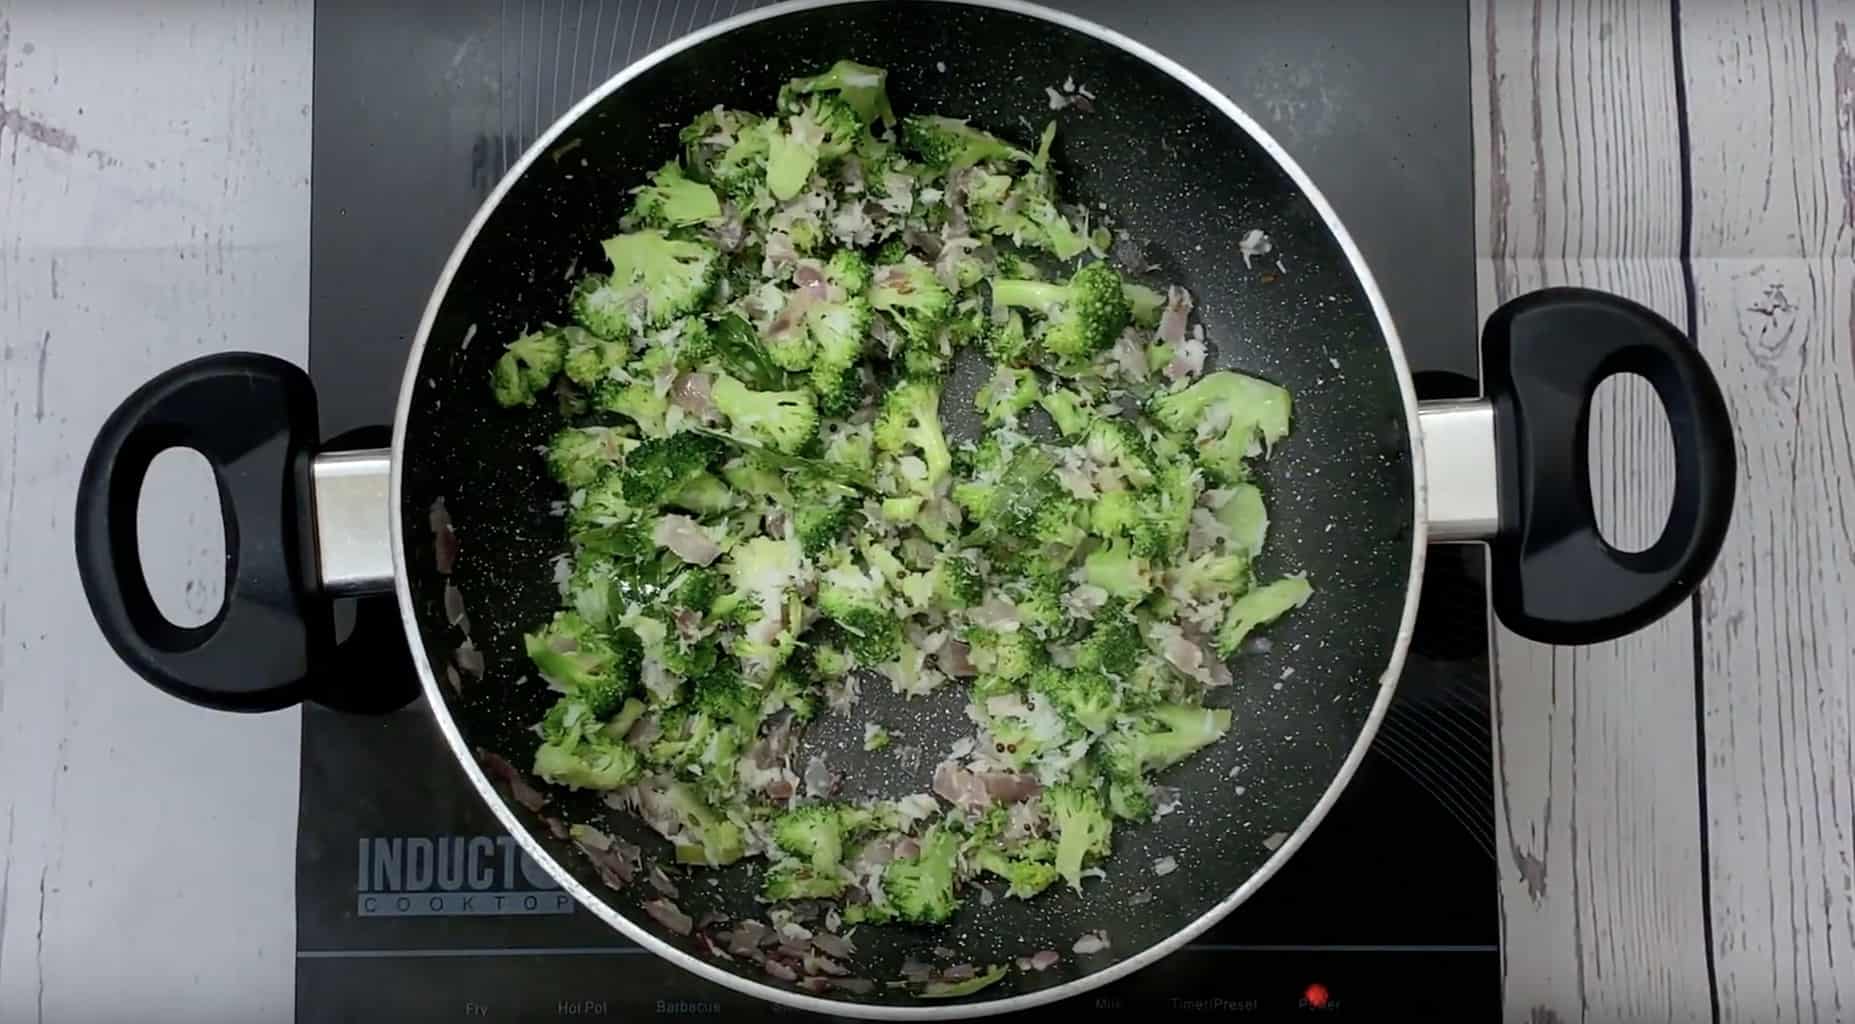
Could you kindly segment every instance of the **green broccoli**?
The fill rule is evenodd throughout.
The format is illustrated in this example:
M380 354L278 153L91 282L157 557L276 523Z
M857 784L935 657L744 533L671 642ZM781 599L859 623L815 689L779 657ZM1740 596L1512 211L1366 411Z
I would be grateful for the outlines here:
M600 410L624 416L632 421L644 435L661 438L666 432L666 415L669 409L668 398L657 391L653 364L658 353L667 356L661 349L641 357L618 375L601 382L594 392L594 406Z
M863 129L863 122L856 109L837 95L815 94L792 103L783 130L769 135L766 162L768 191L780 202L791 200L803 191L817 167L850 153Z
M637 226L668 230L696 225L720 218L722 214L720 203L714 191L705 184L687 178L676 161L668 162L652 176L651 183L632 190L636 198L630 217Z
M1026 409L1037 403L1039 396L1037 379L1035 371L999 365L991 378L975 395L975 407L983 414L987 426L997 426L1013 422Z
M893 387L884 395L874 427L873 438L877 449L892 455L918 453L927 472L923 479L909 481L912 491L923 494L933 493L947 477L952 467L952 457L943 433L939 413L940 387L936 381L917 379L903 382Z
M754 442L786 454L796 453L815 437L819 420L815 401L808 391L756 391L724 372L717 375L711 385L711 399L717 409L737 432Z
M1107 591L1111 597L1136 603L1144 598L1153 588L1154 582L1151 564L1144 558L1134 553L1129 543L1115 539L1090 551L1084 558L1082 572L1084 580Z
M1174 567L1169 573L1169 591L1202 601L1238 596L1251 585L1249 557L1239 551L1224 553L1207 551Z
M999 877L1008 883L1008 895L1021 899L1028 899L1037 895L1049 887L1058 878L1058 870L1049 859L1040 859L1020 854L1015 856L997 848L987 848L979 851L974 858L975 865L981 870Z
M684 145L684 158L690 176L700 181L718 184L717 177L729 177L729 168L716 166L744 134L753 135L762 118L756 114L717 106L704 111L679 132L679 141Z
M846 644L859 663L867 667L893 661L899 654L901 639L901 623L889 608L886 588L876 575L857 567L846 552L841 552L837 562L819 576L816 602L819 613L839 625L847 635Z
M881 266L874 271L866 297L872 309L886 313L893 319L908 345L918 350L931 350L940 343L939 333L954 315L953 295L941 285L931 268L911 255L899 263Z
M555 375L563 370L567 343L559 331L544 330L526 334L508 343L503 354L491 368L491 385L494 398L502 407L531 406L535 397L549 386Z
M1312 594L1312 588L1304 575L1294 575L1282 578L1248 592L1233 603L1217 633L1217 649L1221 656L1228 657L1235 653L1249 633L1257 627L1273 622L1287 612L1306 603Z
M682 783L674 783L668 787L665 797L667 805L676 816L685 833L694 842L679 842L675 849L676 862L683 864L704 864L717 867L732 863L745 854L745 838L741 827L708 805L693 787Z
M1252 558L1260 553L1266 538L1269 520L1260 490L1252 484L1240 484L1231 490L1224 503L1215 510L1214 517L1228 532L1236 549Z
M1029 162L1030 154L962 120L939 116L908 116L902 120L899 136L901 146L935 171L944 174L989 161L1010 162Z
M816 872L827 875L834 873L842 861L845 844L858 830L867 826L871 820L868 812L848 805L832 803L817 803L797 807L780 814L773 822L771 832L774 843L788 854L807 859Z
M910 255L910 247L904 239L898 236L890 239L877 248L872 261L875 266L885 266L903 263ZM872 182L872 188L877 187Z
M1108 733L1098 741L1099 756L1119 775L1162 768L1177 763L1223 736L1229 729L1232 713L1226 708L1211 709L1192 704L1163 702L1144 709L1132 719L1130 728Z
M993 301L997 306L1030 308L1047 317L1038 341L1045 352L1066 366L1084 362L1111 347L1130 321L1132 309L1122 292L1119 274L1104 260L1082 266L1064 286L1037 281L998 280L993 283Z
M950 829L937 825L929 829L919 841L917 856L892 860L881 875L881 885L888 902L900 919L914 923L935 924L948 920L959 905L954 893L955 870L959 851L959 839Z
M562 327L559 332L566 344L563 368L568 380L583 387L593 387L608 377L613 370L622 368L631 355L631 346L623 341L607 340L580 326Z
M665 504L684 504L674 500L683 489L716 486L726 493L726 486L709 474L708 469L719 462L727 452L722 443L713 437L684 431L666 438L645 440L627 455L619 475L619 483L627 506L641 510L653 509Z
M596 734L589 736L574 736L564 742L546 741L535 750L533 773L544 781L576 789L613 790L636 782L641 777L641 760L634 749L620 741Z
M1081 891L1081 875L1086 859L1104 857L1110 852L1112 825L1100 798L1092 789L1072 784L1059 784L1045 789L1042 795L1043 806L1057 835L1057 848L1054 859L1056 871L1074 890Z
M1148 487L1154 480L1155 470L1150 447L1130 420L1119 417L1106 417L1092 420L1083 447L1092 462L1099 466L1111 468L1136 489Z
M1202 479L1197 469L1187 460L1180 459L1161 463L1152 488L1141 495L1138 521L1130 531L1134 554L1153 560L1170 560L1185 549L1190 534L1192 513L1202 489Z
M604 718L618 708L627 692L637 684L642 660L642 647L635 633L621 628L605 635L588 624L575 611L559 611L547 627L525 636L526 653L545 677L571 695L586 701L595 716Z
M1050 701L1069 722L1091 734L1101 734L1111 726L1119 709L1119 702L1113 682L1099 671L1046 667L1038 670L1030 676L1028 685L1033 693Z
M822 676L817 671L815 651L807 649L806 656L808 665L800 668L790 664L775 674L765 688L761 706L763 716L772 714L783 708L791 711L795 719L802 722L812 720L819 708L819 693L812 680L812 676Z
M1013 310L1003 321L988 323L981 339L981 347L995 365L1012 366L1027 364L1032 358L1032 349L1022 315Z
M1099 671L1117 678L1125 678L1133 672L1145 648L1139 623L1124 607L1103 608L1098 612L1088 635L1075 649L1075 667L1081 671Z
M1039 400L1039 404L1051 417L1061 434L1066 438L1074 438L1084 435L1093 419L1093 414L1084 399L1075 392L1065 389L1057 389L1044 394Z
M779 104L782 109L794 109L799 98L816 93L831 93L839 97L854 110L864 125L870 125L879 120L890 125L895 121L886 92L887 71L848 60L840 60L824 73L813 77L793 79L780 90Z
M771 902L836 898L843 893L844 883L834 871L822 872L796 862L784 862L771 866L762 879L762 898Z
M637 445L636 440L613 428L595 426L562 430L554 435L548 444L547 465L555 479L571 489L589 486L608 469L619 464L627 452Z
M817 303L807 309L806 330L813 347L809 376L821 413L833 417L846 416L858 408L862 400L862 380L859 367L873 315L869 302L860 295L853 295L840 302Z
M823 459L829 465L856 478L865 478L873 471L875 446L871 424L850 425L834 422L825 426Z
M574 304L577 319L592 333L616 340L631 332L663 327L678 318L698 312L714 290L721 274L720 252L704 242L670 237L660 230L646 229L605 239L603 250L613 269L609 276L589 275L575 291Z
M1198 436L1198 458L1208 474L1220 483L1240 483L1245 477L1244 459L1263 454L1289 432L1291 401L1288 391L1264 381L1230 371L1216 371L1181 389L1157 395L1149 403L1149 413L1167 429L1183 436ZM1206 436L1206 428L1223 423L1222 428Z
M1136 492L1124 490L1102 492L1089 506L1089 531L1096 536L1105 540L1120 535L1132 536L1142 523L1144 511L1140 497Z
M969 659L976 668L1000 679L1014 681L1024 679L1044 664L1047 658L1043 645L1031 631L1023 629L997 630L969 626L963 638L970 648Z
M800 474L790 488L794 501L789 511L793 529L806 555L817 555L833 546L851 525L854 491L848 487L820 474Z
M942 609L965 609L980 604L983 599L983 580L977 565L969 558L957 553L944 552L937 557L934 567L928 575L931 581L931 594L935 607Z
M1042 250L1064 261L1074 259L1090 249L1092 240L1067 219L1056 203L1049 174L1041 170L1034 170L1017 180L989 181L981 189L969 194L969 217L974 230L987 234L1009 238L1018 245Z
M1123 293L1128 302L1132 319L1134 323L1148 330L1158 327L1167 303L1167 296L1163 293L1151 288L1132 282L1125 282L1123 286Z

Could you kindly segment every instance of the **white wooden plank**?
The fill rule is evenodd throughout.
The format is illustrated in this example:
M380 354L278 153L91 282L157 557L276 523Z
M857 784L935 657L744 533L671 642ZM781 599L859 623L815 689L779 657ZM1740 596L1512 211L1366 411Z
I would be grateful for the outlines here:
M311 2L136 4L0 3L0 471L0 880L0 1020L276 1020L290 1016L293 990L293 883L297 717L234 718L182 705L131 676L103 644L75 582L71 512L77 474L90 438L111 407L148 376L200 352L241 347L306 358ZM150 574L203 607L216 602L223 570L211 543L194 543L185 528L213 514L199 495L155 488L143 508L171 540L149 552Z
M1855 661L1850 638L1855 635L1855 448L1850 399L1855 387L1855 55L1855 3L1735 2L1689 4L1682 24L1695 198L1694 239L1700 345L1718 370L1738 427L1741 469L1735 529L1702 598L1701 648L1705 683L1708 828L1716 963L1723 1021L1773 1022L1855 1020Z
M1686 607L1636 637L1587 649L1552 649L1497 631L1494 691L1505 1017L1513 1021L1703 1020L1710 1014L1703 928L1691 620ZM1665 2L1475 0L1472 8L1479 293L1484 315L1509 298L1546 285L1583 284L1636 298L1679 323L1686 318L1680 251L1680 180L1671 12ZM1626 546L1642 546L1658 532L1673 490L1664 425L1645 385L1610 387L1593 416L1594 494L1611 536Z

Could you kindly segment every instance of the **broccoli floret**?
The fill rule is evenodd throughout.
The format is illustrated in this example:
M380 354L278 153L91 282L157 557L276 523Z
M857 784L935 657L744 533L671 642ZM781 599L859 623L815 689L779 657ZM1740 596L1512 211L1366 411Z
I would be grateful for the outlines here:
M547 463L552 476L567 487L576 488L590 486L608 469L620 463L629 449L638 443L617 430L605 427L567 428L554 435L548 444Z
M704 472L682 483L666 494L662 503L666 506L681 509L701 515L716 515L727 512L736 505L736 497L725 483L712 474Z
M975 395L975 406L983 414L987 426L998 426L1015 421L1019 414L1036 403L1040 396L1035 371L1001 365L996 368L992 377Z
M999 280L993 283L993 302L999 306L1028 308L1041 312L1047 319L1039 341L1046 354L1068 365L1083 362L1110 348L1131 319L1130 305L1122 292L1119 274L1104 260L1081 267L1064 286L1036 281Z
M1221 656L1228 657L1235 653L1249 633L1257 627L1273 622L1287 612L1306 603L1312 594L1312 588L1303 574L1279 579L1247 593L1233 603L1218 631L1217 648Z
M677 863L723 866L739 859L745 852L744 836L741 827L708 805L692 786L681 783L669 785L664 799L683 827L684 833L694 842L677 844L675 854Z
M970 649L969 659L977 669L999 679L1013 681L1025 679L1046 662L1047 658L1043 645L1030 631L1022 629L1005 631L969 626L964 638Z
M1075 650L1075 667L1081 671L1099 671L1118 678L1125 678L1133 672L1145 648L1139 625L1125 609L1118 607L1099 611L1090 632Z
M641 774L641 759L633 748L617 740L596 734L570 736L561 741L546 741L536 749L533 765L533 773L546 782L576 789L613 790L636 782Z
M1044 808L1057 835L1057 848L1054 860L1056 871L1079 893L1081 887L1081 872L1087 859L1106 856L1110 850L1112 824L1098 795L1091 789L1071 784L1059 784L1045 789L1042 796Z
M635 226L668 229L691 226L719 218L722 213L719 200L713 190L703 183L687 178L676 161L668 162L652 176L651 183L632 190L636 198L630 217Z
M1091 461L1097 465L1112 468L1134 488L1145 488L1153 482L1155 472L1150 449L1136 427L1126 418L1113 417L1096 419L1089 426L1084 447Z
M996 848L979 850L973 861L979 869L1004 879L1008 884L1008 894L1019 899L1028 899L1048 888L1058 878L1058 872L1052 861L1020 855L1014 856Z
M804 190L813 173L820 165L850 153L863 129L863 121L851 105L834 95L814 95L794 103L782 130L770 135L767 141L767 188L774 198L782 202L790 200Z
M994 364L1021 365L1030 362L1032 355L1032 348L1024 323L1022 315L1014 311L1001 322L989 322L982 336L982 348Z
M839 97L855 111L863 124L868 125L880 119L887 124L893 124L894 118L886 92L887 71L848 60L840 60L824 73L807 78L795 78L781 89L779 102L782 109L792 109L798 98L815 93L832 93Z
M815 660L808 654L810 673L790 665L775 674L765 690L761 706L763 717L784 708L790 710L797 721L808 721L816 715L820 705L819 694L808 676L817 674Z
M899 134L901 146L937 172L948 173L988 161L1027 162L1031 155L985 131L973 127L964 120L929 115L904 117Z
M1070 616L1063 602L1064 584L1060 577L1049 575L1033 575L1006 583L1005 589L1016 607L1021 624L1043 637L1058 637L1066 634L1070 625Z
M622 368L631 355L631 349L628 343L603 339L583 327L569 326L559 331L566 344L563 368L569 380L583 387L592 387L604 380L616 369Z
M594 406L600 410L624 416L636 424L640 432L651 437L663 437L666 431L665 417L669 408L668 398L656 391L652 376L644 372L641 358L624 372L625 379L612 378L601 382L594 392Z
M583 549L576 558L573 570L567 582L567 602L586 624L596 629L602 629L619 618L622 611L631 603L651 599L655 582L650 573L641 571L640 567L589 549Z
M1154 583L1151 565L1147 560L1134 553L1129 543L1118 538L1094 549L1084 558L1082 572L1085 581L1106 590L1111 597L1136 603L1142 599L1153 589Z
M763 877L762 898L770 902L835 898L843 892L844 884L835 872L821 872L796 862L784 862L769 868Z
M1240 552L1220 553L1216 551L1208 551L1172 569L1168 591L1202 601L1243 593L1251 584L1249 557Z
M876 249L872 262L877 266L885 266L903 263L910 256L910 248L907 243L901 236L889 239ZM872 182L872 188L877 187Z
M648 229L606 238L602 248L613 269L603 281L593 274L576 288L574 306L579 321L595 334L614 339L625 337L625 332L661 328L677 318L697 313L712 293L720 275L721 263L719 251L704 242L670 237L660 230Z
M1156 290L1136 283L1126 282L1123 286L1123 293L1128 301L1133 322L1142 327L1150 330L1159 326L1167 301L1166 295Z
M1266 538L1269 520L1260 490L1252 484L1240 484L1231 490L1224 503L1215 510L1214 517L1228 531L1237 550L1252 557L1260 553Z
M508 343L503 354L493 366L490 375L493 396L500 406L507 407L532 405L536 395L547 388L556 374L563 369L567 343L559 331L545 330L526 334Z
M851 492L849 488L821 476L806 475L795 481L792 491L794 502L789 510L792 527L805 553L814 556L826 550L836 543L850 525L852 516Z
M1051 417L1061 434L1066 438L1075 438L1084 435L1093 420L1093 415L1085 400L1075 392L1063 388L1047 392L1038 403Z
M959 841L956 835L945 827L934 826L919 840L919 853L913 858L898 858L887 865L881 877L881 883L888 902L900 919L916 923L934 924L948 920L960 904L954 894L955 867L959 851Z
M873 666L891 661L898 657L901 641L901 623L889 609L886 589L876 576L860 568L844 553L836 563L819 577L816 601L819 613L836 623L846 634L846 646L863 666Z
M1292 401L1288 391L1264 381L1230 371L1217 371L1182 389L1155 396L1149 403L1149 413L1167 429L1184 437L1197 437L1198 457L1208 474L1221 483L1241 482L1246 474L1242 460L1264 453L1288 433ZM1221 430L1206 434L1207 425L1224 424Z
M1231 710L1207 708L1193 704L1163 702L1144 709L1128 723L1130 727L1106 734L1098 741L1093 756L1110 776L1122 778L1178 763L1222 736L1229 730Z
M845 845L858 829L868 826L870 819L868 812L851 806L833 803L819 803L798 807L783 813L773 822L771 833L776 845L789 854L807 859L814 870L825 875L833 874L841 862Z
M1133 539L1133 553L1152 560L1170 560L1184 549L1190 533L1192 512L1202 488L1202 480L1196 468L1187 459L1160 463L1154 487L1140 496L1139 520L1129 532Z
M819 418L815 402L808 391L755 391L726 373L717 375L711 386L711 398L716 408L736 430L752 441L786 454L796 453L816 435Z
M757 114L717 106L700 114L679 132L679 141L684 145L684 156L690 175L698 180L717 184L717 176L728 177L728 168L715 166L744 133L751 135L763 119Z
M709 182L737 203L747 207L764 206L772 201L764 192L767 175L768 158L772 141L782 130L777 120L756 118L742 123L732 134L732 140L723 151L708 161L707 170Z
M684 432L665 438L645 440L626 456L620 475L620 484L626 503L636 509L651 509L667 503L682 489L705 479L726 492L726 487L708 473L709 467L719 462L727 452L721 441L706 435Z
M926 468L926 479L911 481L913 491L923 494L933 493L947 477L951 469L952 457L943 433L939 413L940 387L936 381L918 379L907 381L893 387L884 395L873 432L876 448L892 455L918 453Z
M813 347L810 380L822 414L834 417L847 416L862 403L862 381L858 371L873 313L868 301L859 294L854 294L840 302L816 303L806 311L806 331Z
M979 604L983 599L983 581L977 565L971 559L957 553L943 553L938 557L930 575L932 583L932 596L936 607L942 609L964 609Z
M1132 535L1142 522L1143 510L1139 495L1134 491L1121 490L1102 493L1089 507L1089 531L1104 540L1120 535Z
M971 224L976 231L1009 238L1019 245L1043 250L1064 261L1076 258L1090 249L1092 240L1066 218L1056 204L1050 174L1041 170L1034 170L1015 181L1008 180L983 182L981 188L969 194L969 212Z
M1113 723L1120 706L1113 682L1098 671L1068 670L1046 666L1032 674L1029 681L1030 690L1053 703L1068 721L1091 734L1104 733Z
M866 477L874 470L874 443L872 427L868 424L849 425L840 423L830 423L825 430L822 457L827 464L856 478Z
M607 634L596 630L574 611L559 611L547 627L525 636L526 653L545 677L571 695L585 701L595 717L603 718L617 710L628 691L637 684L642 661L642 646L636 634L623 628Z
M881 266L873 273L867 299L873 309L887 313L897 324L908 344L917 348L930 348L939 344L939 331L948 323L954 312L953 296L941 285L932 268L910 255L899 263Z

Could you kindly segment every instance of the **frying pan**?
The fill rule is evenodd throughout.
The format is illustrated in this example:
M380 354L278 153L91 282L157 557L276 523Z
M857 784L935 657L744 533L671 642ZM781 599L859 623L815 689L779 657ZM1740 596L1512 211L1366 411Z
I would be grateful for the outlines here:
M793 1007L890 1019L983 1015L1037 1005L1097 987L1167 955L1229 913L1292 856L1352 776L1390 701L1410 636L1428 543L1487 542L1494 609L1513 631L1553 644L1605 641L1649 624L1688 596L1712 563L1727 527L1736 467L1730 424L1717 384L1687 338L1660 317L1626 300L1589 291L1551 290L1515 299L1489 319L1482 338L1484 398L1420 406L1394 325L1367 265L1313 182L1254 121L1192 73L1138 43L1073 17L1018 2L794 2L731 19L653 53L580 101L527 151L473 218L436 283L407 363L390 448L346 451L318 444L315 394L301 370L256 354L211 355L168 371L131 395L100 430L78 494L77 553L83 582L102 632L130 667L171 694L220 709L263 710L307 699L363 710L391 702L384 680L413 673L463 771L524 849L586 907L639 944L713 981ZM861 928L852 970L878 983L868 995L806 992L665 929L639 908L653 893L642 881L614 889L564 835L564 824L587 822L659 859L666 848L642 822L582 794L554 793L537 815L516 801L501 761L526 765L550 692L528 683L519 639L558 604L551 563L564 531L536 449L559 421L496 409L484 381L502 342L543 321L566 321L567 275L594 262L636 185L676 147L676 128L715 104L763 109L784 81L847 57L887 68L897 109L950 114L1024 141L1050 116L1045 88L1072 79L1096 94L1092 111L1063 110L1056 161L1069 196L1116 216L1119 261L1191 288L1215 350L1212 363L1278 381L1296 396L1296 428L1260 469L1274 524L1261 575L1306 571L1318 595L1230 664L1237 683L1211 698L1234 708L1233 734L1160 780L1181 790L1180 810L1153 824L1118 830L1106 879L1025 902L969 900L951 926ZM228 543L224 605L208 624L185 629L164 621L149 595L136 550L135 505L151 458L175 446L196 448L215 470ZM1602 379L1623 371L1649 379L1671 419L1677 467L1674 505L1661 538L1639 553L1612 548L1594 526L1586 453L1590 398ZM925 791L933 763L963 728L956 696L890 707L872 685L861 717L885 721L926 754L914 770L836 734L858 723L822 721L804 739L864 793ZM1046 972L1019 971L962 1002L928 1003L887 982L938 945L980 965L1054 948L1064 959ZM751 865L717 871L718 887L682 881L682 910L764 917ZM956 438L981 430L958 372L941 413ZM338 597L361 597L354 633L338 644L330 608ZM1237 243L1251 228L1266 231L1274 251L1245 261ZM1069 953L1079 934L1103 928L1112 947L1090 956ZM1164 855L1181 869L1158 879L1145 866ZM470 633L463 633L449 585L462 596Z

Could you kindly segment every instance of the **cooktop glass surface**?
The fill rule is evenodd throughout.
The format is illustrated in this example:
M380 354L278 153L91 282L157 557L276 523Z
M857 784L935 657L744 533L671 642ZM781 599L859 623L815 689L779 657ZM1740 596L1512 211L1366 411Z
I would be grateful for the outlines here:
M1424 1011L1485 1020L1498 1012L1497 893L1488 699L1488 619L1479 548L1433 548L1415 645L1392 709L1359 775L1301 852L1251 900L1197 943L1150 969L1029 1019L1130 1011L1272 1019L1316 1013L1368 1020ZM390 421L407 347L428 292L456 237L505 168L556 115L610 74L667 41L756 4L751 0L439 0L394 4L319 0L315 28L311 373L318 383L326 435ZM522 856L464 782L421 701L383 718L306 708L298 853L298 1019L494 1020L676 1016L803 1019L699 980L635 947L574 904ZM1137 37L1203 75L1275 133L1325 191L1373 265L1428 397L1472 394L1476 375L1467 14L1460 0L1392 5L1256 0L1242 2L1065 0L1057 5Z

